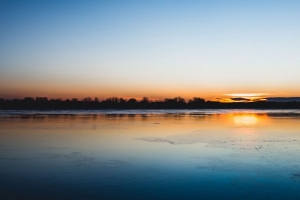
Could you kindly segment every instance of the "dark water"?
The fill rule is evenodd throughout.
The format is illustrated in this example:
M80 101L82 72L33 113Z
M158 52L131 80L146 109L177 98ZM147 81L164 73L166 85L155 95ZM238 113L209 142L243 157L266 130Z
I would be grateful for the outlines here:
M24 112L0 111L0 199L268 199L300 199L300 110L202 110L118 111L61 111L43 112L31 111Z

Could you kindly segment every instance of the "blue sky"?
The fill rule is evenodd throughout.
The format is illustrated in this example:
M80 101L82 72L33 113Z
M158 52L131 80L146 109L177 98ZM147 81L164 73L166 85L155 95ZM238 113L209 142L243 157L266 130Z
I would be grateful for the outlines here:
M188 98L199 96L209 99L235 93L258 93L270 96L300 96L299 66L300 60L300 24L300 1L153 1L12 1L0 0L0 96L7 98L30 96L43 96L67 98L88 96L104 98L111 96L128 97L140 97L147 96L154 99L169 98L179 95Z

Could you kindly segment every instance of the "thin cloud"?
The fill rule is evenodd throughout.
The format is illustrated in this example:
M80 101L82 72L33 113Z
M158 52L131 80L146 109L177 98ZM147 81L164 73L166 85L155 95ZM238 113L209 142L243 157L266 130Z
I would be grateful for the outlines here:
M241 97L237 97L235 98L229 98L233 101L250 101L250 99L245 98Z

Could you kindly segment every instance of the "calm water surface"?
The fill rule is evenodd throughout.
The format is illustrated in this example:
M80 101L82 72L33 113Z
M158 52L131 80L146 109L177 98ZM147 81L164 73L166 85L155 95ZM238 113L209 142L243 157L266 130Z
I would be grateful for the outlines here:
M267 199L300 199L300 110L294 110L202 110L118 111L58 111L46 112L28 111L24 112L0 111L0 199L6 199Z

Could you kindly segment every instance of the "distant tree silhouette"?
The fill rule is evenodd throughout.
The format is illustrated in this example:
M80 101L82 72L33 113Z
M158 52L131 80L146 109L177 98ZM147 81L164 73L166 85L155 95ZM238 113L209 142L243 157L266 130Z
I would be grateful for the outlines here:
M91 97L87 97L82 100L85 102L92 102L92 98Z
M204 103L206 101L202 98L197 97L193 97L193 99L191 99L190 98L189 103L194 104Z
M36 100L34 101L41 103L49 101L48 100L48 98L46 97L36 97Z
M177 97L175 97L174 100L178 103L185 103L185 99L179 96Z
M115 104L119 103L119 98L117 97L109 97L111 98L107 98L106 101L111 103L115 103Z
M123 98L113 97L108 98L105 100L100 102L96 96L93 102L91 97L87 97L80 101L76 98L71 99L73 100L51 99L49 101L47 97L38 97L34 98L30 97L26 97L22 99L17 99L9 100L0 98L0 109L4 110L13 109L49 109L47 110L56 109L188 109L186 108L195 109L233 109L245 108L249 109L253 108L276 109L300 109L300 101L280 102L269 102L265 101L247 102L241 102L225 103L210 101L205 101L203 98L195 97L189 100L187 104L183 98L179 96L171 99L166 98L164 101L150 101L148 97L144 97L139 101L133 98L127 100Z
M34 98L30 97L25 97L23 100L23 102L29 103L34 102Z
M127 100L123 98L119 98L119 103L124 104L126 104Z
M180 97L181 96L177 97L174 97L176 98L170 99L167 98L166 97L165 102L170 103L177 103L175 104L180 103L185 103L185 99Z
M139 102L140 104L140 108L149 108L150 107L149 103L150 105L150 101L148 97L143 97L141 101Z
M127 102L128 109L129 108L135 108L137 104L137 100L134 98L130 98Z
M150 102L148 97L143 97L141 101L139 101L143 104L148 104Z
M183 98L179 96L177 97L176 97L172 99L170 99L166 98L164 101L164 106L162 107L171 108L181 108L179 107L185 108L186 106L186 104L184 98Z
M193 97L193 99L190 99L188 102L189 107L192 108L203 108L205 103L205 99L197 97Z
M134 98L130 98L127 102L127 103L132 104L138 103L136 102L138 101Z

